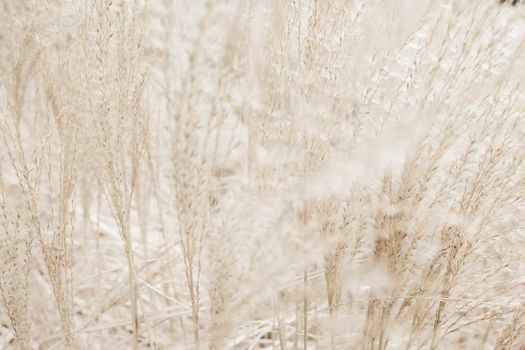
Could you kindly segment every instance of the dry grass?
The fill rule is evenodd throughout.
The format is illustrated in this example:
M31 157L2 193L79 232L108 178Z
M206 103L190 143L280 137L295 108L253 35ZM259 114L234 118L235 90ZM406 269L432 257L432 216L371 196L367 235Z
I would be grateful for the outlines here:
M525 230L525 119L525 19L522 5L496 1L362 1L282 0L160 1L90 0L3 1L0 5L0 349L365 349L525 349Z

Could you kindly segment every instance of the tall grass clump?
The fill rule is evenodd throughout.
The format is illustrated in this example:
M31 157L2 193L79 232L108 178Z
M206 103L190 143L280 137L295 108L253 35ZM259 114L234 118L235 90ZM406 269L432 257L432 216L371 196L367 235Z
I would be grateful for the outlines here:
M224 0L220 1L28 0L0 4L0 349L364 349L524 349L524 289L525 129L523 114L525 107L525 39L523 8L518 2L425 0L419 1Z

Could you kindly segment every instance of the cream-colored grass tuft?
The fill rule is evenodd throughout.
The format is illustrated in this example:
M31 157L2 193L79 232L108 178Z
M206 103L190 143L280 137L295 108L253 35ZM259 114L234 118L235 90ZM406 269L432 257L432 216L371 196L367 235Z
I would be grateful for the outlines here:
M525 185L525 7L493 1L237 0L132 0L0 0L0 349L279 349L284 350L525 349L524 211Z

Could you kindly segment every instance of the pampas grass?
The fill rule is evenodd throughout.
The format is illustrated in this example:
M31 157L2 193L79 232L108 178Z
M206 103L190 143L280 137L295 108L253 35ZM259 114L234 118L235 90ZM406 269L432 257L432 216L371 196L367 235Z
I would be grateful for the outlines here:
M525 188L524 79L525 38L523 8L517 2L481 1L411 1L229 0L221 1L27 0L0 4L0 349L366 349L523 349L525 345L523 230Z

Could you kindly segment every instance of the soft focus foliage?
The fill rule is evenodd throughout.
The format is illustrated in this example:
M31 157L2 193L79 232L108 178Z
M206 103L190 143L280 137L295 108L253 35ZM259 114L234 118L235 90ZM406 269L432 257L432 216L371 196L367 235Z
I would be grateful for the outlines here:
M492 0L366 0L132 0L0 0L0 349L364 349L525 349L525 66L525 6Z

